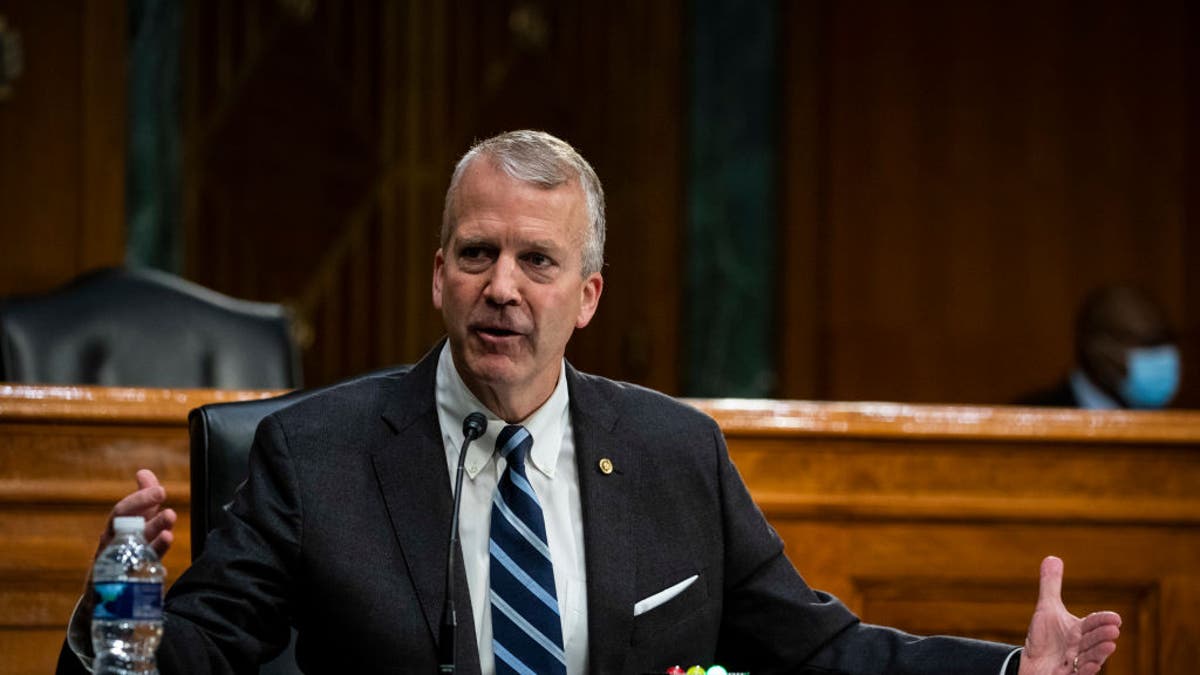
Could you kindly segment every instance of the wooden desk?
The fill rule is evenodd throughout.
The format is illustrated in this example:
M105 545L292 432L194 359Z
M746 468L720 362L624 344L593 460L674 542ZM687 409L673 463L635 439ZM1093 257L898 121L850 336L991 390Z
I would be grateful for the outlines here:
M1112 607L1125 619L1122 642L1107 671L1111 674L1191 673L1200 656L1200 480L1200 413L1090 413L1068 410L727 400L691 402L713 415L725 430L733 457L759 504L787 543L789 555L813 585L835 593L868 620L922 633L955 633L1020 642L1036 597L1037 565L1044 554L1055 553L1066 560L1065 600L1077 613ZM0 386L0 647L6 673L49 673L94 549L96 537L113 502L131 489L136 468L151 467L163 479L179 516L176 544L165 560L173 579L189 562L187 411L206 402L262 397L266 392Z
M238 392L85 387L0 386L0 673L52 673L68 618L82 589L100 532L115 501L135 488L134 471L150 467L166 485L171 506L179 512L175 545L165 559L171 581L190 563L189 478L187 415L190 409L209 402L261 397L263 392Z
M1059 555L1066 563L1064 601L1077 614L1105 608L1119 610L1124 620L1122 639L1106 673L1177 674L1197 672L1200 650L1200 413L1139 413L1017 408L749 401L698 401L723 427L734 460L759 504L786 542L789 555L812 585L835 593L867 621L896 626L921 634L961 634L1021 643L1036 597L1039 560L1047 554Z

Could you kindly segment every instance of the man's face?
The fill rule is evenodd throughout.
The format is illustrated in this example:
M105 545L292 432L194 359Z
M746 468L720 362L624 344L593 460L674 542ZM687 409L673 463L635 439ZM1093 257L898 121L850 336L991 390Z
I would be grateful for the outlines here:
M434 255L433 303L442 312L456 366L467 385L480 397L483 391L547 398L556 384L565 347L575 328L585 327L595 312L603 285L600 274L581 275L582 249L588 221L584 195L577 180L549 191L517 180L495 167L488 157L475 159L462 175L452 213L455 225L447 244Z

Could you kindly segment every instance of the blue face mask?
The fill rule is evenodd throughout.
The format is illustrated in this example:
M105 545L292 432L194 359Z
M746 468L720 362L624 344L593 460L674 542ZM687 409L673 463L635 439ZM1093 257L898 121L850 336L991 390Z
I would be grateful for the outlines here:
M1155 409L1164 407L1175 396L1180 380L1180 356L1177 348L1171 344L1153 347L1133 348L1126 352L1127 374L1120 387L1121 396L1132 408Z

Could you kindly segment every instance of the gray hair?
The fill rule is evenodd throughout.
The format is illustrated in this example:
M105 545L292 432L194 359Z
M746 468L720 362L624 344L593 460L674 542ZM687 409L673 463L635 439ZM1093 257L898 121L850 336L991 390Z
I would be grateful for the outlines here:
M455 226L453 211L459 185L466 168L476 159L485 156L512 178L545 189L557 188L573 180L578 180L584 193L589 223L582 252L582 274L586 276L601 271L603 266L606 231L604 193L599 179L589 163L569 144L554 136L542 131L521 130L503 133L475 144L457 163L446 194L441 233L441 246L446 247Z

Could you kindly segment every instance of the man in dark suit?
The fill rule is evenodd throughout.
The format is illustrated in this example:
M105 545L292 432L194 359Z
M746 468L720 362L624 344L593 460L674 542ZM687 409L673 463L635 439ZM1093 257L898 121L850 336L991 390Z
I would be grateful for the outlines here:
M921 638L861 622L835 598L809 588L785 556L782 543L751 500L713 420L661 394L577 372L562 358L569 337L592 319L603 288L603 193L592 169L571 147L546 133L506 133L475 146L458 164L447 194L441 245L435 256L432 294L448 336L408 373L337 387L269 416L258 429L247 482L234 501L229 525L211 534L203 554L170 590L159 663L161 672L245 672L283 648L290 625L298 628L297 661L310 672L433 672L437 666L454 472L463 438L462 418L475 410L486 414L486 433L467 451L460 547L455 553L456 604L463 609L455 658L463 673L660 673L673 664L714 663L757 673L1095 674L1115 647L1120 618L1109 612L1076 619L1060 603L1061 562L1051 557L1043 563L1041 593L1023 652L1005 645L948 637ZM147 535L161 551L170 544L174 513L160 508L166 496L150 472L139 472L139 490L117 504L115 513L148 516Z

